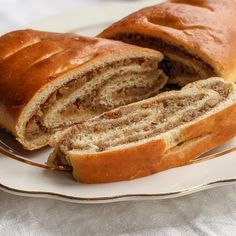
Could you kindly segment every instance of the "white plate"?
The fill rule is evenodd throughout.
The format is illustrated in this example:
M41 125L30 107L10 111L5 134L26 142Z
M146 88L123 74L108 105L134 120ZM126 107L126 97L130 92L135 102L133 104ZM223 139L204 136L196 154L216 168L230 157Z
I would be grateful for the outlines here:
M2 155L0 158L0 189L12 193L26 196L52 198L67 201L81 203L98 203L134 200L148 200L170 198L178 197L202 190L227 184L236 183L236 152L231 152L218 158L183 167L172 169L147 177L135 180L108 184L90 185L79 184L74 181L70 173L51 171L23 163ZM30 26L32 28L43 30L65 32L78 32L85 35L95 35L112 22L143 6L152 4L158 1L139 1L136 3L111 3L100 7L84 9L79 11L74 11L48 19ZM50 149L45 149L40 151L29 153L23 153L31 160L42 163L46 160ZM214 153L231 148L236 146L236 137L235 139L216 149L210 152ZM0 132L0 137L14 146L18 146L12 137L3 132Z

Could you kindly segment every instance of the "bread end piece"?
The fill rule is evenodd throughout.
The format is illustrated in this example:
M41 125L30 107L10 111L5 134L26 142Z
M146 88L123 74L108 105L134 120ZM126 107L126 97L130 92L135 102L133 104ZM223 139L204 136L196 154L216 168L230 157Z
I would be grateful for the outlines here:
M0 126L9 132L28 150L35 150L48 145L49 140L58 130L62 131L70 126L100 114L115 107L153 96L165 85L168 79L158 67L163 58L162 54L153 50L133 46L116 41L82 36L75 34L66 34L46 32L31 30L19 30L2 35L0 39Z

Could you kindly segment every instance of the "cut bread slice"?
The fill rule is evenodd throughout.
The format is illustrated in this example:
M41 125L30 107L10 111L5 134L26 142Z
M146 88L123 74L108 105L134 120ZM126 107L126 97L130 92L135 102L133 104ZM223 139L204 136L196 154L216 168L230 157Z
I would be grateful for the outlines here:
M236 121L235 117L236 107L236 86L232 83L227 83L219 78L210 78L210 79L198 81L185 86L182 90L161 93L155 97L121 107L120 107L77 125L58 135L52 140L52 144L55 148L48 161L48 166L62 166L72 169L74 178L79 181L85 183L100 183L127 180L149 175L167 169L188 164L195 158L204 153L225 142L236 135Z
M115 23L99 34L99 37L113 39L136 45L154 49L162 52L165 56L165 60L163 60L161 66L170 78L169 83L182 86L190 82L215 76L221 77L228 81L236 81L235 72L236 74L236 53L234 48L236 33L236 18L231 16L236 15L236 1L232 0L223 0L219 1L207 0L167 0L165 2L139 10Z
M166 75L158 68L158 64L163 58L162 54L153 50L133 46L119 42L109 40L85 37L74 34L64 34L44 32L29 30L21 30L6 34L0 38L0 125L13 134L26 149L33 150L47 145L50 138L55 132L63 130L74 124L88 119L119 106L135 102L156 95L168 81Z

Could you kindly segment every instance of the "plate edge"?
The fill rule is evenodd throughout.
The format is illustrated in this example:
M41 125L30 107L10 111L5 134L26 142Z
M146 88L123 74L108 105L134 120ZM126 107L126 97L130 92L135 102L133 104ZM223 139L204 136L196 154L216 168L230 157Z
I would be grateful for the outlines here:
M156 199L157 200L165 199L184 196L185 195L197 192L219 186L227 185L231 184L236 183L236 178L232 178L234 179L229 179L213 181L211 182L202 184L188 189L184 189L179 191L166 193L148 194L131 194L117 195L106 197L96 197L92 198L82 197L78 197L51 192L39 191L30 191L17 189L3 185L4 184L0 183L0 189L1 189L6 192L14 193L18 195L22 195L32 197L38 197L51 198L59 200L69 201L74 202L89 203L110 202L114 201L137 200L141 198L146 198L146 200L148 200L147 198L151 198L150 200ZM132 198L134 199L129 199Z

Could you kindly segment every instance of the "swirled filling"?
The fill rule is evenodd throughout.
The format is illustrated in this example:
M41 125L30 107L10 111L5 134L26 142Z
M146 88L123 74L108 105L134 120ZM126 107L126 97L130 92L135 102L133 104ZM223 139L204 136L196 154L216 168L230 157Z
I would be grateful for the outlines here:
M119 146L128 144L130 145L144 140L151 139L195 120L204 115L206 115L227 99L231 90L231 84L227 84L222 81L217 79L213 79L210 84L208 80L203 82L201 86L196 85L192 87L186 87L179 91L165 92L153 98L147 99L144 101L121 107L105 113L100 116L85 122L79 124L66 134L58 148L60 153L66 153L75 150L80 153L86 152L100 152L112 149ZM174 144L175 146L183 140L177 139Z
M167 81L167 77L163 74L162 70L157 69L158 66L156 61L143 58L136 58L134 59L127 59L120 61L114 62L108 65L99 67L82 75L82 76L71 81L50 95L48 99L32 117L26 127L26 135L27 139L33 139L43 135L52 133L56 131L91 118L111 109L151 97L159 93L159 90L163 88Z
M213 68L198 57L194 55L192 55L188 52L181 46L177 47L161 40L161 39L146 36L138 34L120 34L113 37L113 39L125 42L131 44L149 48L157 50L161 52L165 55L165 59L161 62L160 67L170 78L168 83L173 84L177 84L183 86L188 83L203 79L206 79L217 75Z

